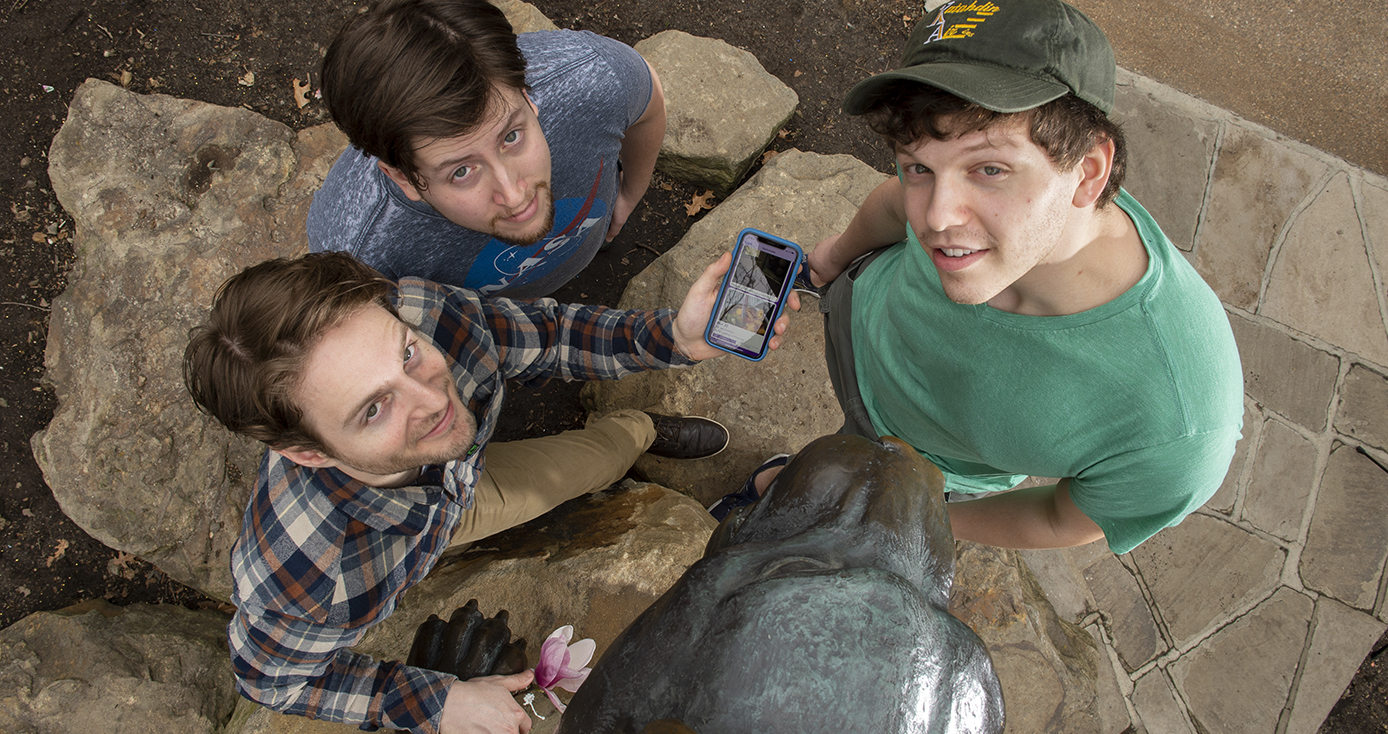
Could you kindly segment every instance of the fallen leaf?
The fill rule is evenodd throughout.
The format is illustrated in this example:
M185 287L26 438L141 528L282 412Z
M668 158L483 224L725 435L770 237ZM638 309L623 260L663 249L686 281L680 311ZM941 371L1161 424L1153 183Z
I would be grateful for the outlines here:
M760 163L764 165L766 163L777 155L778 155L778 151L770 150L766 150L762 155L760 159Z
M69 545L69 542L65 539L60 539L57 544L55 552L46 559L46 567L51 567L54 561L58 560L64 556Z
M306 106L309 102L307 98L307 93L311 86L306 82L301 84L299 78L292 79L293 93L293 98L297 108L301 109Z
M128 88L133 79L133 75L129 70L121 71L119 80L121 87Z
M688 216L694 216L701 210L713 208L713 204L708 203L708 200L714 196L712 190L706 190L701 194L697 194L693 196L691 202L686 205L686 211Z
M117 556L107 563L107 574L115 576L117 575L129 580L133 579L135 575L135 570L129 566L138 559L134 554L121 551L117 551Z
M788 129L782 128L784 129L779 130L777 134L779 138L785 139L789 137L790 133Z
M29 208L26 206L22 211L15 202L11 204L11 209L16 221L21 222L28 221L30 217Z
M41 244L46 242L46 235L41 231L35 232L31 235L31 240L36 243L40 243Z
M25 508L21 510L21 514L26 517L30 518L35 517L35 513L31 510L33 509Z
M31 591L27 587L23 586L19 586L15 588L21 595L26 597L30 595Z
M800 70L796 70L793 75L794 77L798 77L802 75L802 73Z
M255 81L255 76L253 72L248 71L246 74L238 79L238 84L249 87L254 85Z
M660 187L662 190L669 191L673 190L673 184L666 182L660 184Z

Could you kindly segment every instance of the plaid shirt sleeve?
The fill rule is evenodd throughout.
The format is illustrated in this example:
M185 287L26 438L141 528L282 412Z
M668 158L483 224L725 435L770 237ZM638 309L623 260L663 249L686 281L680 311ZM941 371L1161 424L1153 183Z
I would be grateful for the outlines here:
M685 366L695 363L676 352L672 328L675 310L667 309L625 311L599 306L565 305L548 298L525 303L504 298L481 298L472 291L407 277L399 282L401 316L433 335L434 341L459 362L529 384L557 377L566 380L611 380L639 371Z
M449 687L456 677L395 662L379 662L346 649L360 640L361 632L316 624L269 612L250 614L239 608L228 629L233 666L240 694L280 713L302 715L310 718L406 730L423 734L435 734Z

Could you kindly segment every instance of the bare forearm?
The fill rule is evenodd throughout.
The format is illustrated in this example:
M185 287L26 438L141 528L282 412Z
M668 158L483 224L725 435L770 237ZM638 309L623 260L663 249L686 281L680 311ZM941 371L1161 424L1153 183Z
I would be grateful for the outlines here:
M896 179L889 179L868 195L843 233L822 241L809 256L811 267L822 280L833 280L855 259L873 250L899 242L906 238L906 219L902 203L900 185Z
M1075 505L1069 496L1068 480L1063 480L1060 484L1022 489L995 495L976 500L952 503L948 505L954 537L998 547L1029 549L1072 547L1089 543L1104 537L1102 530Z

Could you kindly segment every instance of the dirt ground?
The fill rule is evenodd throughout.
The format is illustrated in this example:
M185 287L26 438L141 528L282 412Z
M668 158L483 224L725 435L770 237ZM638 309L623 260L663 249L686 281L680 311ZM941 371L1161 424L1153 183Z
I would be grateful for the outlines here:
M13 0L0 6L0 116L12 130L0 142L0 263L0 412L8 417L0 426L0 629L33 612L60 608L88 598L103 597L120 604L142 601L210 605L216 603L175 583L147 564L101 545L65 518L31 456L29 438L49 422L55 403L52 390L41 383L48 305L64 288L73 261L72 224L49 188L46 153L76 87L89 76L111 81L141 93L161 93L230 106L243 106L297 129L327 122L325 108L310 93L308 105L298 108L293 93L296 81L317 90L319 58L335 30L363 4L334 0L227 3L192 0ZM843 93L858 79L892 65L920 6L905 0L670 0L537 0L533 3L559 26L591 30L631 44L668 28L719 39L748 50L801 97L799 111L772 148L850 154L887 171L888 149L838 109ZM598 256L586 273L557 295L563 300L615 304L627 280L677 241L695 220L684 208L697 191L659 176L614 247ZM581 423L576 386L556 384L539 391L516 391L501 430L502 439L556 432ZM1379 673L1380 642L1322 731L1332 734L1388 730L1388 680Z

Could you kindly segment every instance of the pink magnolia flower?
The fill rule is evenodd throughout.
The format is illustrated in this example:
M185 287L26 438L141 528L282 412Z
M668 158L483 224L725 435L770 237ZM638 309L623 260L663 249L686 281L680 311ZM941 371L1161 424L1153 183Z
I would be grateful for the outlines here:
M559 712L563 713L567 707L556 697L552 689L556 687L575 693L591 672L591 668L587 666L596 650L596 643L591 639L583 639L571 645L569 643L573 635L573 626L566 625L554 631L542 644L539 662L535 668L535 684L544 691Z

